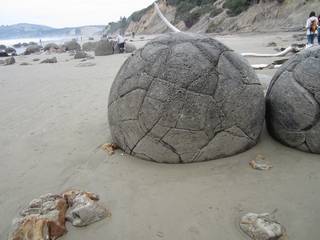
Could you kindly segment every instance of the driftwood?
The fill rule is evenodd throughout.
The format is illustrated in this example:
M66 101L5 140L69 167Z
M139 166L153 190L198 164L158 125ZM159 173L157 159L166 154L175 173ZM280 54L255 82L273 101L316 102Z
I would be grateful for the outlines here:
M303 48L300 47L300 45L293 45L288 47L282 51L278 53L272 54L252 53L241 53L242 56L247 57L280 57L285 56L290 53L296 53L302 50ZM181 32L181 31L171 24L160 11L159 7L155 1L154 6L156 11L159 16L162 20L167 26L169 28L174 32ZM256 65L251 65L254 69L259 70L267 68L277 68L281 66L281 64L254 64Z

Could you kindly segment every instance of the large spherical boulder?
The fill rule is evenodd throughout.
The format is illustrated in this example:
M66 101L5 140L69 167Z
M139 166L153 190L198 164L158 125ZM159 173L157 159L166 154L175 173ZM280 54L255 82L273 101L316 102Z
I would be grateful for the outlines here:
M276 73L272 80L267 93L267 112L266 119L268 129L271 135L281 142L288 146L299 149L303 151L315 153L320 153L320 47L315 47L304 51L296 55L283 65Z
M184 33L174 33L159 37L150 42L130 56L121 68L114 81L110 91L108 109L109 122L113 141L126 152L141 158L158 162L177 163L183 163L210 160L233 155L245 151L256 144L263 126L265 108L263 90L254 71L248 64L246 60L216 40L204 36Z
M97 44L95 50L95 55L98 56L105 56L110 55L114 53L113 43L111 41L105 40L100 40Z
M83 51L93 51L95 50L97 46L97 42L87 42L83 44L82 47Z
M49 43L45 45L44 50L44 51L59 50L60 48L57 44L53 43Z
M38 45L32 45L28 47L27 47L24 53L24 55L28 55L33 54L39 52L40 52L42 47Z
M79 43L78 44L76 40L72 40L72 41L67 42L63 44L63 48L67 51L80 51L81 49L81 47Z

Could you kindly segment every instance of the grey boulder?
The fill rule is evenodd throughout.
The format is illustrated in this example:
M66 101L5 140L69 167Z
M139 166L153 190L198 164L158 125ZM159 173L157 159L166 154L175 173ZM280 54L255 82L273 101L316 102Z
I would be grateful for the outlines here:
M80 51L81 49L81 47L79 43L76 42L78 41L73 40L68 42L67 42L63 44L63 49L65 49L65 51Z
M28 55L42 51L41 50L41 46L37 45L32 45L28 47L27 47L24 53L24 55Z
M53 58L48 58L40 62L40 64L49 63L57 63L57 58L55 57L51 57Z
M311 153L320 153L320 47L313 47L302 52L289 59L275 74L270 84L267 94L267 110L266 121L269 132L273 137L287 146Z
M77 51L74 56L75 59L81 59L85 58L89 56L86 52L82 51Z
M94 51L96 49L97 45L98 42L87 42L82 45L82 49L85 51Z
M100 40L97 44L95 50L95 56L105 56L110 55L114 53L113 44L113 43L107 40Z
M257 142L263 126L265 109L263 90L257 76L246 60L216 40L200 35L185 33L171 33L157 38L148 43L129 57L122 66L115 79L110 90L108 108L109 123L113 140L122 149L129 154L151 161L170 163L183 163L205 161L230 156L244 151L254 146Z

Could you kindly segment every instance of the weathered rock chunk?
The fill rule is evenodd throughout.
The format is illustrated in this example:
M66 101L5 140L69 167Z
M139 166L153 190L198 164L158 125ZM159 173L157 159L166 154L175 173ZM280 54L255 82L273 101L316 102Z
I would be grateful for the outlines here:
M129 57L120 70L113 83L109 97L109 120L112 136L115 143L127 153L152 161L171 163L183 163L210 160L233 155L244 151L255 145L257 142L263 126L265 109L263 91L256 74L244 58L238 55L216 40L204 36L184 33L172 33L155 39Z
M110 214L108 210L104 207L98 203L99 197L98 195L90 192L85 192L74 190L73 191L69 191L63 194L64 198L67 199L69 208L66 217L68 221L72 223L73 226L81 227L86 226L105 218Z
M11 65L16 63L14 62L16 62L14 57L11 57L4 60L4 65Z
M240 223L240 227L251 239L258 240L287 240L286 235L286 231L284 227L273 218L275 217L270 214L266 213L260 214L252 213L248 213L242 217Z
M267 115L266 117L268 130L272 136L284 144L291 147L304 151L314 153L320 153L320 64L320 47L317 47L308 49L293 57L278 70L272 80L267 93Z
M57 63L57 58L55 57L51 57L53 58L48 58L40 62L41 64L46 63Z

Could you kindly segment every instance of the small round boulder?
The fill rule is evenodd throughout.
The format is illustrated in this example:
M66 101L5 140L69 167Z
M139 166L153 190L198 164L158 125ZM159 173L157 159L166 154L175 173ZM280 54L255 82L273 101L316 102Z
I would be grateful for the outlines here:
M127 153L151 161L170 163L184 163L204 161L230 156L244 151L255 145L263 127L265 106L262 87L255 73L246 60L216 40L200 35L185 33L171 33L154 39L127 59L116 76L110 91L108 109L109 122L113 141Z
M304 151L314 153L320 153L320 47L313 47L302 52L294 56L281 67L276 73L272 80L267 93L267 111L266 120L268 129L270 134L285 145Z

